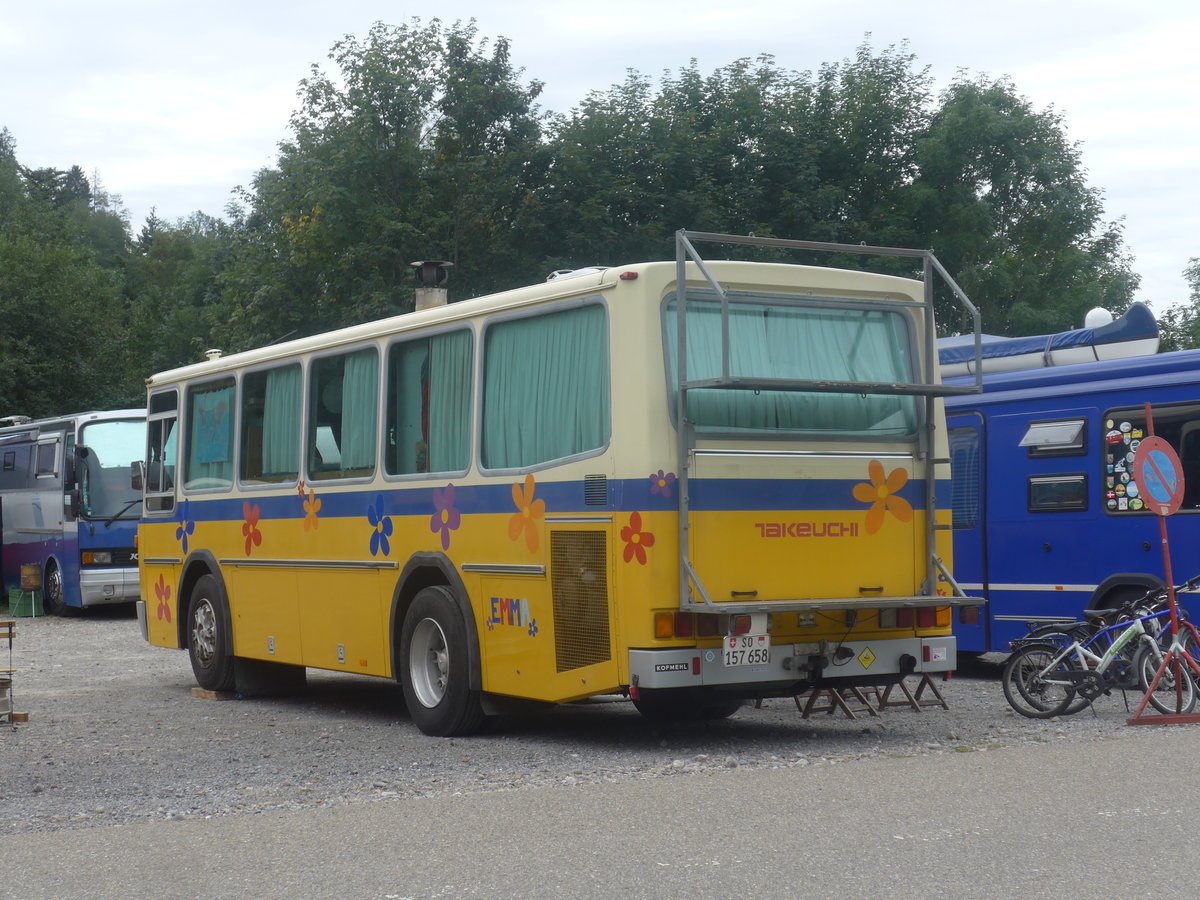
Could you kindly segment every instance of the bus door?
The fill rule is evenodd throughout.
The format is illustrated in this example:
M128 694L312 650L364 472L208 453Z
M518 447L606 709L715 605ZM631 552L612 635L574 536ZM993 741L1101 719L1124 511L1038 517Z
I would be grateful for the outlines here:
M966 594L988 600L987 580L987 537L983 477L985 469L984 419L980 413L973 411L947 417L952 476L953 572L955 578ZM991 612L989 605L978 608L964 607L959 611L954 627L960 652L981 653L990 650Z
M987 552L986 577L991 605L992 650L1007 650L1009 642L1026 634L1031 625L1075 621L1088 604L1094 588L1101 579L1095 565L1097 528L1104 515L1103 501L1097 499L1096 451L1088 447L1089 420L1094 420L1095 410L1078 408L1029 411L992 416L988 422L986 469Z

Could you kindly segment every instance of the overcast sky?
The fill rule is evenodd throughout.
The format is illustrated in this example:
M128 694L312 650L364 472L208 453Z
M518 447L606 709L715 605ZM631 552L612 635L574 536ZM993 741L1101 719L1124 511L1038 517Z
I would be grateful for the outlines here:
M588 93L621 82L630 67L653 77L696 59L703 74L739 58L768 53L785 69L808 70L852 56L868 32L875 50L905 41L941 87L960 69L1010 78L1039 110L1052 106L1064 116L1068 137L1079 142L1091 184L1103 191L1108 218L1124 220L1126 241L1143 284L1138 296L1163 309L1188 297L1181 271L1200 251L1200 5L1191 0L1069 2L1018 0L982 5L955 0L858 0L852 3L804 0L546 2L542 0L441 0L437 4L367 0L249 0L178 4L169 0L35 3L0 2L0 124L16 139L18 160L29 167L82 168L124 201L136 234L153 206L170 223L197 210L220 217L236 185L248 186L255 170L275 164L277 143L285 137L299 82L315 63L333 73L327 52L346 33L363 38L374 21L401 24L413 18L476 19L481 36L510 38L513 64L546 85L542 107L565 113Z

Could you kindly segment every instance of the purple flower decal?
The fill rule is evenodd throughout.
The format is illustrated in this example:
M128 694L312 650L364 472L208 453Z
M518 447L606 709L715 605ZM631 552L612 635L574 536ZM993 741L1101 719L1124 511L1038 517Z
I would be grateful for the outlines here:
M384 556L390 555L390 544L388 539L393 532L393 526L391 517L384 514L385 505L383 495L377 495L375 502L367 511L368 521L372 528L372 532L370 540L370 551L372 556L377 556L381 551Z
M672 486L676 480L676 475L673 473L665 473L661 469L657 473L649 476L651 494L659 494L665 498L670 498L672 494Z
M179 525L176 530L176 539L182 542L182 550L185 557L188 552L188 537L194 533L195 525L194 521L190 521L189 510L189 500L184 500L179 508Z
M430 523L431 532L440 533L442 550L448 550L450 545L450 532L459 528L461 523L461 513L454 507L455 497L455 488L452 483L447 485L445 489L433 489L433 495L436 512L431 516Z

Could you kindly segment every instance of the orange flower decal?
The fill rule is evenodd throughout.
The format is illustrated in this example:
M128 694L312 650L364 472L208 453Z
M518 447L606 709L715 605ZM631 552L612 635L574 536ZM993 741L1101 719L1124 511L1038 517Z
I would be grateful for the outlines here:
M869 465L869 474L870 482L856 484L853 489L853 495L859 502L871 504L866 517L865 531L870 535L880 530L883 524L886 511L890 511L901 522L910 522L913 516L912 508L908 501L897 495L908 479L907 472L900 467L885 476L883 465L877 460L872 460Z
M627 564L636 558L637 562L642 565L647 564L647 557L646 548L652 547L656 540L652 533L642 531L642 520L639 512L633 511L630 517L630 524L621 530L620 537L626 544L623 555L624 560Z
M524 533L526 545L531 553L536 552L539 544L539 533L536 521L545 515L545 502L540 499L534 499L535 483L532 474L526 476L523 486L519 484L513 484L512 489L513 500L518 512L511 517L508 529L509 539L515 541Z
M322 500L315 497L315 491L309 489L308 498L304 500L303 505L305 511L304 530L308 531L311 527L314 531L318 526L318 514L322 505Z

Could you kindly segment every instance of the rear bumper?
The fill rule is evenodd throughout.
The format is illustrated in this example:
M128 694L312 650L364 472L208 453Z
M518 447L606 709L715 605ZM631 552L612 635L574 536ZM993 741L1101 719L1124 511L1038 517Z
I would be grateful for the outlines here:
M834 646L828 642L773 645L769 663L749 666L725 667L720 648L676 648L657 650L634 649L629 651L631 683L646 689L757 685L782 687L799 682L827 682L844 680L850 683L888 682L912 673L942 673L955 670L957 662L956 641L953 635L882 640L848 641Z

